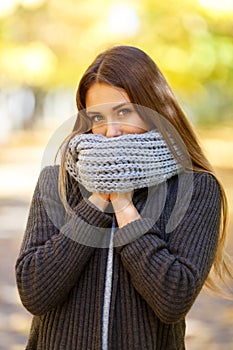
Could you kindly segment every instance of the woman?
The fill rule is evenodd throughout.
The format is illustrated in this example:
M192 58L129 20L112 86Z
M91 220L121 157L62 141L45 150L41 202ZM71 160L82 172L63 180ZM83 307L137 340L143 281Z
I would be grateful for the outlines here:
M219 278L226 272L231 275L224 249L227 204L224 192L203 153L190 126L163 76L154 62L142 50L127 46L116 46L100 54L83 75L77 91L77 106L79 111L73 132L64 143L61 166L48 167L42 170L33 198L21 251L15 267L19 292L24 306L34 315L27 349L57 350L62 349L149 349L185 349L185 317L204 284L214 291L220 290L217 284L209 275L211 265Z

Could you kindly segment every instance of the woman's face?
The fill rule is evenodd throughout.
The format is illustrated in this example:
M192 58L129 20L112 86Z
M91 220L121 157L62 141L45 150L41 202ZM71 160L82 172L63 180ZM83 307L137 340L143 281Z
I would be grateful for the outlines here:
M96 134L100 134L107 137L115 137L127 134L138 134L143 133L149 130L149 127L145 121L144 122L136 111L127 94L124 89L117 88L104 83L96 83L91 86L86 95L86 112L89 119L90 117L92 124L92 132Z

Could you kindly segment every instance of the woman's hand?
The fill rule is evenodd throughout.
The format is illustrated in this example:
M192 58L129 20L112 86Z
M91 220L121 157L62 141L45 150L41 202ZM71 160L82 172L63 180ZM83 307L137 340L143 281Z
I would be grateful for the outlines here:
M136 220L140 218L140 215L134 205L132 201L132 192L128 192L124 193L114 193L106 194L94 193L89 197L89 201L93 204L100 210L104 212L110 201L112 205L116 218L118 225L118 227L122 227L131 222Z
M132 192L128 192L124 193L112 193L108 196L112 204L117 221L118 225L118 227L122 227L131 222L136 220L140 218L140 215L134 205L132 201Z
M89 198L89 201L93 204L99 209L103 212L104 212L106 208L110 201L110 195L108 194L95 193L97 192L93 193L92 194Z

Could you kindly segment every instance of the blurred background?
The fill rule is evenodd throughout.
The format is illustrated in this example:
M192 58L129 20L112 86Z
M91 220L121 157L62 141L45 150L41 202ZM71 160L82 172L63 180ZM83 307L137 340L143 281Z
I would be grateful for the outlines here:
M198 135L205 151L225 187L230 205L230 215L227 248L231 255L233 251L233 223L232 219L233 205L233 119L232 113L233 101L232 97L233 85L233 0L128 0L124 1L104 0L0 0L0 214L0 350L24 350L32 316L21 306L15 283L14 269L27 218L31 198L40 170L44 163L44 149L53 148L53 136L56 129L59 134L62 124L67 121L68 130L76 112L75 95L78 82L84 71L99 52L115 44L124 44L137 46L144 50L154 59L165 75ZM189 350L201 350L207 347L212 350L233 350L233 302L211 297L201 293L188 316L186 343Z

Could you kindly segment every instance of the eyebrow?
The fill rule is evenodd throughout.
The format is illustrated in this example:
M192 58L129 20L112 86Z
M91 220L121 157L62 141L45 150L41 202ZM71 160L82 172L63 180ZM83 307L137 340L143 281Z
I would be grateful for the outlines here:
M112 108L113 110L114 111L124 106L131 104L130 102L126 102L122 103Z
M132 103L130 102L124 102L122 103L117 105L113 107L112 108L113 112L114 111L124 106L129 105ZM97 114L101 114L100 113L99 111L90 111L86 110L87 115Z

